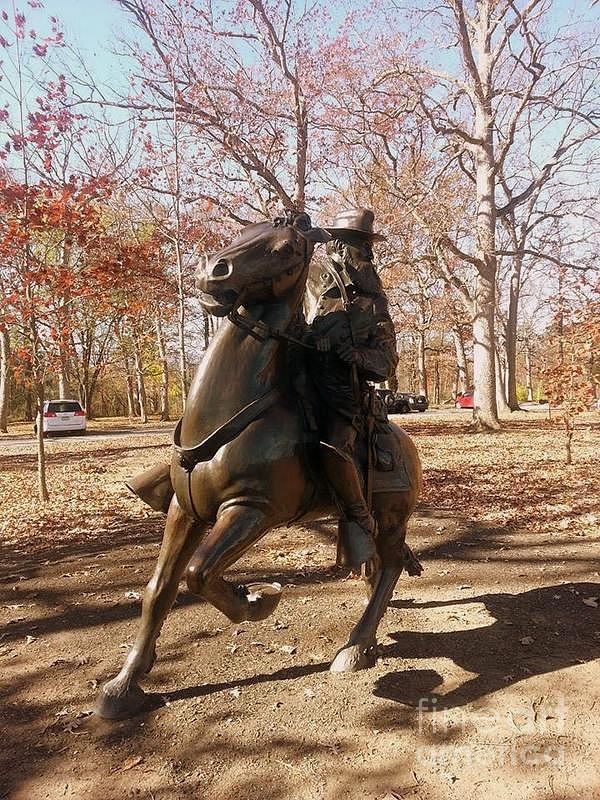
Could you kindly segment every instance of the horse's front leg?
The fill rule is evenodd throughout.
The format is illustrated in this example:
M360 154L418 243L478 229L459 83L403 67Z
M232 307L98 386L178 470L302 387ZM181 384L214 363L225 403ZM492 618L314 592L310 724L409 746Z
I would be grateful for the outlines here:
M182 510L174 496L169 509L162 544L154 574L147 586L142 603L142 615L135 643L118 675L103 686L96 704L96 713L107 719L123 719L133 715L145 706L145 694L138 684L138 679L152 668L155 656L155 644L164 620L176 597L180 578L196 546L202 531L201 525Z
M240 558L273 524L262 509L246 505L229 506L218 514L216 523L191 559L187 572L187 581L190 591L201 596L210 602L233 622L264 619L274 611L281 597L281 588L278 584L244 585L235 585L224 579L223 572Z

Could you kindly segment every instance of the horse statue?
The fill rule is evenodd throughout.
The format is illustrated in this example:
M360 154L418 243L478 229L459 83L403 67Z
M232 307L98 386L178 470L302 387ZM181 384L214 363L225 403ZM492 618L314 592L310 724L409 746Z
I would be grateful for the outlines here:
M326 241L329 234L307 222L280 224L276 221L248 225L232 243L203 260L197 270L196 281L204 310L224 319L205 354L193 380L183 416L176 429L169 477L171 490L163 539L155 570L145 590L138 634L119 674L101 687L95 712L106 719L122 719L135 715L149 704L139 682L155 663L155 644L185 572L189 590L212 604L233 622L262 620L273 613L282 595L279 584L236 585L224 579L223 573L269 530L296 522L304 523L338 515L337 508L319 467L319 444L307 437L286 353L293 336L288 332L302 306L310 261L317 241ZM377 653L376 632L402 570L407 565L405 540L407 522L418 500L422 482L420 461L415 446L405 432L393 424L392 438L401 457L397 469L402 471L400 489L394 489L394 472L381 473L373 488L373 513L378 523L377 568L368 581L370 599L362 615L330 666L333 672L353 671L375 665Z

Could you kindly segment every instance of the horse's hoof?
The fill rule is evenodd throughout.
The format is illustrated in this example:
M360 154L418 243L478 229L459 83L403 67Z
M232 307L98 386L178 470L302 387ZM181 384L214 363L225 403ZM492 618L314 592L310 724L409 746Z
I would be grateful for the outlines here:
M103 685L95 705L95 713L102 718L112 720L120 720L129 718L144 710L148 704L148 698L142 689L134 682L125 682L121 679L116 678Z
M350 645L343 648L338 652L330 666L330 672L336 673L345 672L353 672L372 667L375 665L377 657L377 644L374 642L368 644Z
M247 598L249 609L248 621L259 621L265 619L273 613L280 601L282 594L282 590L281 585L277 583L271 584L252 584L247 586Z

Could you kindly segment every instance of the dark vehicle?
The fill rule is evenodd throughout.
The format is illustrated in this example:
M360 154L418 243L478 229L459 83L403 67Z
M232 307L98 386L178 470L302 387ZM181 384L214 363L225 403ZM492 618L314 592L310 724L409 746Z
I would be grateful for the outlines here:
M424 412L428 407L428 401L425 396L407 392L401 392L395 393L388 389L377 389L377 392L383 401L389 413L409 413L412 411Z

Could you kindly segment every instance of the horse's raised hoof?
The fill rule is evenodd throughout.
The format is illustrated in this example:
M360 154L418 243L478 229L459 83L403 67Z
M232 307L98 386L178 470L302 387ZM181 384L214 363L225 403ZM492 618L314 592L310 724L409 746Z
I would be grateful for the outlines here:
M273 613L280 601L282 594L282 589L281 585L277 583L271 584L251 584L247 586L247 598L249 609L248 621L259 621L265 619Z
M349 672L354 672L373 667L377 659L377 646L376 642L365 644L359 644L344 646L336 655L330 667L330 672L334 673Z
M129 718L145 710L149 705L149 698L135 681L124 681L117 677L105 684L102 688L95 704L95 713L103 719L114 720L121 720Z

